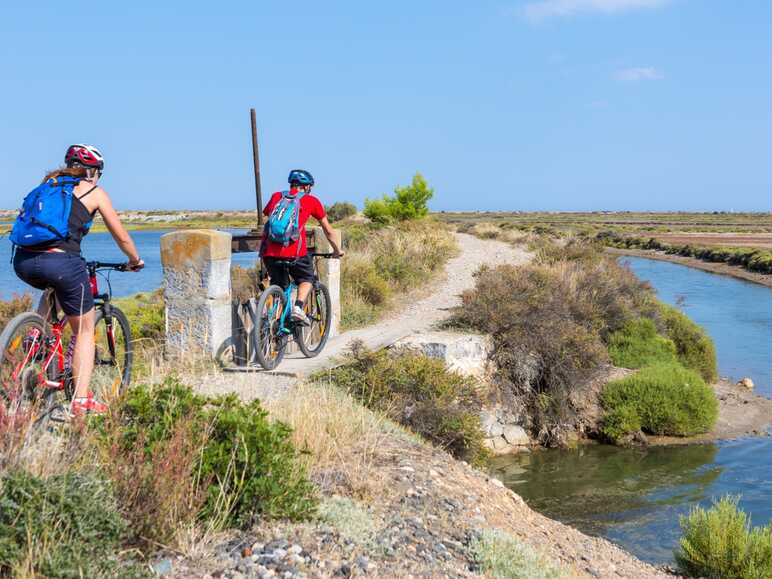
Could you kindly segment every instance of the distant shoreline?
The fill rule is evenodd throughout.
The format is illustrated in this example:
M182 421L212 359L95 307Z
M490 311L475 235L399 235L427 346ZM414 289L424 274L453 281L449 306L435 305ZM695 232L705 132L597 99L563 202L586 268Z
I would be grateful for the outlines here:
M607 247L606 252L614 255L639 257L670 262L721 275L725 275L766 286L772 289L772 275L768 275L749 271L739 266L730 265L725 263L720 263L708 262L695 258L669 254L657 251L645 250L623 249Z

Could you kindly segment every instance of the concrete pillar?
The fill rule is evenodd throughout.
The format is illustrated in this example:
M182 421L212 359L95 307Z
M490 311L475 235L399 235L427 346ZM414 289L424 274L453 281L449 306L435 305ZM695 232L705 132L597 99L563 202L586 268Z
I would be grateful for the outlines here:
M319 265L319 273L320 281L326 285L330 293L332 309L330 337L334 336L339 333L341 314L341 293L340 289L341 263L339 259L321 259ZM321 227L310 228L309 233L313 232L313 239L314 247L312 251L319 253L327 253L332 252L332 248ZM342 241L341 232L335 229L336 241L340 248Z
M186 230L166 234L161 237L161 259L164 271L164 292L166 311L166 330L167 350L173 354L193 352L214 356L219 348L232 336L232 313L230 276L231 260L231 234L212 230Z

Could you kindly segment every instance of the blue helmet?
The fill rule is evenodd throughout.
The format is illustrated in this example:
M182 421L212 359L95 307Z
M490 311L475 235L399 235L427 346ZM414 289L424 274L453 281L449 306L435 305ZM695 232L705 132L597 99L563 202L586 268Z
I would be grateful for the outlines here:
M297 169L299 170L292 170L289 174L288 181L290 185L298 184L302 186L306 185L313 186L315 183L313 176L307 171Z

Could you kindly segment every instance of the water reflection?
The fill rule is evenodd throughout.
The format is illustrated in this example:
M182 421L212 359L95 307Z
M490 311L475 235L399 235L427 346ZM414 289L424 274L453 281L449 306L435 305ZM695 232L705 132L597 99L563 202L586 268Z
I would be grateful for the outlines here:
M528 498L529 504L538 510L548 512L560 519L597 534L603 533L609 525L640 516L643 512L655 510L659 506L679 502L687 496L697 500L704 496L706 487L716 479L721 471L721 467L711 466L717 454L716 445L703 445L674 448L620 449L605 445L590 445L577 450L556 450L535 452L512 459L497 459L493 466L494 470L509 487ZM660 491L654 498L649 494Z

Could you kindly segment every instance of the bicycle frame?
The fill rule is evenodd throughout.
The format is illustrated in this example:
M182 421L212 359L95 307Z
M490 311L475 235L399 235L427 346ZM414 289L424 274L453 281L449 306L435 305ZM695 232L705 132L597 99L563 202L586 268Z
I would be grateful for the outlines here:
M53 321L51 325L51 335L47 340L38 329L32 329L27 339L34 341L22 361L13 372L12 377L14 381L18 380L29 362L37 358L43 348L45 353L42 368L38 373L38 385L55 390L62 390L66 389L67 373L67 361L63 346L63 334L69 318L64 314L61 319ZM111 298L110 292L100 295L96 273L100 266L123 266L123 264L102 264L90 261L87 265L89 277L89 288L95 301L95 308L104 308L108 306ZM56 316L57 308L55 296L51 290L46 290L41 298L41 303L49 299L48 309L50 319ZM114 338L112 324L107 324L108 344L111 351L111 355L115 356ZM49 367L56 360L56 376L62 378L58 380L49 380Z

